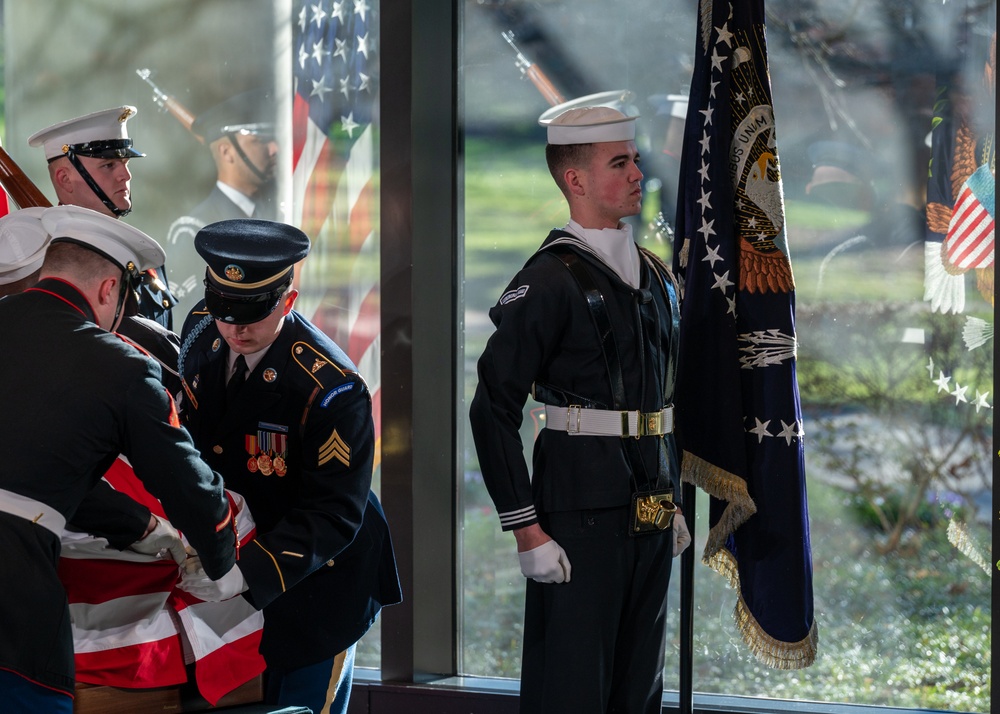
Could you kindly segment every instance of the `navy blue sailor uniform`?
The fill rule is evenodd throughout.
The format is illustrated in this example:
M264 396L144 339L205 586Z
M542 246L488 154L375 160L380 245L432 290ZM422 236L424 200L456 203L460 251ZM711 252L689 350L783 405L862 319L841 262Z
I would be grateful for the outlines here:
M239 566L250 588L242 595L265 613L261 652L270 668L290 670L327 659L355 644L374 622L382 606L400 602L401 595L388 528L380 503L370 488L375 444L370 392L353 364L335 343L295 311L289 312L274 343L249 375L231 405L225 402L228 347L201 301L189 315L182 334L181 367L185 393L183 419L207 462L224 475L226 487L244 496L257 524L257 538L241 549Z
M679 496L677 453L672 433L639 437L569 434L578 422L575 410L615 410L615 388L590 303L563 258L581 262L603 298L619 357L625 409L647 414L668 414L672 396L679 319L674 288L668 273L643 257L639 290L626 284L595 256L571 243L559 242L569 234L555 229L514 278L489 314L496 327L478 363L479 382L470 409L470 419L483 477L505 531L537 524L565 550L573 570L570 583L550 584L527 580L521 690L523 712L527 702L545 702L542 711L597 712L625 696L629 711L645 711L647 693L608 692L613 683L630 679L626 672L609 673L613 661L625 651L636 682L661 681L664 612L672 558L671 530L630 538L632 493L670 489ZM529 395L547 405L546 410L562 419L537 433L530 476L520 434L524 406ZM544 637L549 628L560 631L559 646Z
M61 531L67 521L90 522L90 532L107 537L115 547L124 548L141 534L149 514L144 508L138 519L126 511L115 521L114 499L131 500L116 491L97 499L95 487L119 453L126 455L138 476L201 555L209 577L220 578L235 564L235 541L230 509L220 478L201 459L188 433L181 427L172 401L161 383L157 364L121 337L99 328L87 299L69 282L47 277L25 292L0 300L0 326L8 339L0 353L0 373L18 376L8 381L0 398L0 427L8 443L0 476L0 574L0 669L13 671L42 686L72 695L74 688L73 645L65 592L57 574ZM107 509L102 514L91 511L92 507Z

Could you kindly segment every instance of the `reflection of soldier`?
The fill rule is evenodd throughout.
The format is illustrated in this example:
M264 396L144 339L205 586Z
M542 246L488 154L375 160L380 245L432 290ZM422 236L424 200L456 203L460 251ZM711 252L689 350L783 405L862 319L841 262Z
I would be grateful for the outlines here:
M126 121L138 112L134 106L119 106L58 123L37 132L27 140L31 147L42 146L47 160L50 178L60 204L81 206L117 218L122 218L132 211L130 187L131 175L128 165L130 158L146 156L132 147L132 139L128 137ZM138 307L127 308L126 314L137 312L169 329L173 326L170 311L176 301L167 289L165 266L146 271L139 293Z
M671 227L676 224L677 199L679 180L681 150L688 103L687 94L661 94L648 97L647 101L656 110L650 126L651 154L644 163L644 173L647 177L645 185L648 203L655 188L659 191L659 214L653 220L665 221Z
M864 238L859 243L867 247L904 249L923 237L923 217L920 210L896 197L881 198L875 184L875 178L880 172L877 162L870 153L850 144L836 141L818 141L809 146L808 154L813 166L813 172L805 191L810 198L837 208L858 211L868 214L868 221L853 231L852 235Z
M870 264L885 272L911 269L911 261L901 261L908 252L917 260L921 256L908 250L922 239L923 214L920 210L896 197L881 199L874 179L880 172L877 161L867 152L856 146L842 142L829 140L812 143L807 150L813 167L811 178L805 187L805 193L810 200L839 210L830 214L828 238L833 245L821 263L816 290L822 290L827 275L843 269L845 256L855 255L862 251L887 251L886 259L877 259Z
M201 298L204 263L194 250L194 237L201 228L210 223L228 219L253 217L271 219L275 218L274 195L274 180L278 147L274 137L273 121L262 121L267 112L267 95L257 90L237 95L198 115L190 128L210 148L217 172L216 184L209 195L188 214L177 219L169 229L167 243L171 257L173 281L171 286L184 314Z

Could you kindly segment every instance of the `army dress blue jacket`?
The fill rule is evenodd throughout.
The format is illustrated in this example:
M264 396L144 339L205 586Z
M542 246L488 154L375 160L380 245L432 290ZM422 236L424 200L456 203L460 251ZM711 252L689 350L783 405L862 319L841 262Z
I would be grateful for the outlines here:
M388 527L380 505L371 488L375 444L370 392L346 354L329 338L295 311L286 316L278 337L247 378L233 404L226 405L225 389L229 348L201 302L188 317L182 335L180 366L184 387L183 419L207 462L223 475L226 487L244 496L258 528L255 540L241 548L238 564L249 586L243 597L265 613L261 652L270 668L293 669L330 658L358 641L375 621L381 606L400 602L400 590Z

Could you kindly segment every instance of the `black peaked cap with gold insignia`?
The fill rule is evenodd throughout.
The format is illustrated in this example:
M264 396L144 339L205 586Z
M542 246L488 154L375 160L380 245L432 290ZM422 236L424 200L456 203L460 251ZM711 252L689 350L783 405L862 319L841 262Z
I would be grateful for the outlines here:
M306 257L310 248L310 240L300 229L283 223L256 219L231 219L208 224L199 231L195 238L195 247L207 264L205 283L205 300L208 311L216 319L232 324L249 324L260 321L274 311L282 295L292 281L295 264Z

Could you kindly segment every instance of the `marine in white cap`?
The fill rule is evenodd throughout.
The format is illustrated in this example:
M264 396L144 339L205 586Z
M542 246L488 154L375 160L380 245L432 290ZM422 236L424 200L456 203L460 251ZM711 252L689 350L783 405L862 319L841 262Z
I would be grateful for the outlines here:
M221 578L235 566L235 535L231 508L224 494L222 478L200 459L188 433L183 429L155 362L121 337L111 333L120 317L125 295L133 289L143 269L163 262L161 247L144 233L107 215L77 206L58 206L43 210L39 222L51 238L37 283L0 301L0 331L6 337L0 355L0 373L7 377L0 395L0 428L10 443L0 474L0 575L5 587L0 588L0 687L7 712L12 702L17 712L72 712L74 689L73 639L65 589L57 577L60 541L68 522L76 529L107 539L111 547L157 554L165 546L178 558L186 556L182 547L170 546L179 538L123 493L102 487L101 476L121 453L150 493L159 498L167 515L197 551L208 578Z
M691 541L675 498L679 485L671 404L679 312L673 280L663 262L637 247L625 218L640 213L642 196L635 116L607 105L582 106L576 101L539 119L547 133L546 158L551 174L566 199L571 220L553 231L508 285L489 315L496 328L478 362L479 383L470 408L470 420L483 478L498 513L501 529L513 532L526 589L520 697L523 711L569 714L584 711L658 711L661 703L666 598L672 561ZM529 470L519 428L528 394L544 404L544 428L537 438ZM553 682L574 682L573 687L553 686Z
M78 205L119 217L127 215L132 207L130 189L131 173L127 165L130 158L146 156L133 148L133 142L127 131L127 120L138 112L134 106L125 105L96 112L55 124L32 135L27 141L31 147L43 147L49 166L50 177L60 203Z
M40 218L45 209L40 207L29 207L12 212L0 219L0 296L17 293L35 282L41 269L49 239L48 234L41 224Z
M140 230L106 215L80 206L66 205L45 209L41 216L41 224L51 238L42 273L44 277L63 277L78 287L91 302L100 326L108 330L117 329L128 292L138 290L144 271L163 263L165 255L158 243Z
M132 209L130 158L146 156L134 148L128 133L127 121L138 113L134 106L124 105L99 111L55 124L32 135L28 140L29 145L43 148L48 164L50 179L60 205L77 205L118 218L128 215ZM138 312L140 316L153 320L169 331L173 326L171 308L177 303L167 287L166 268L162 263L149 268L136 298L127 305L126 314L132 315Z

